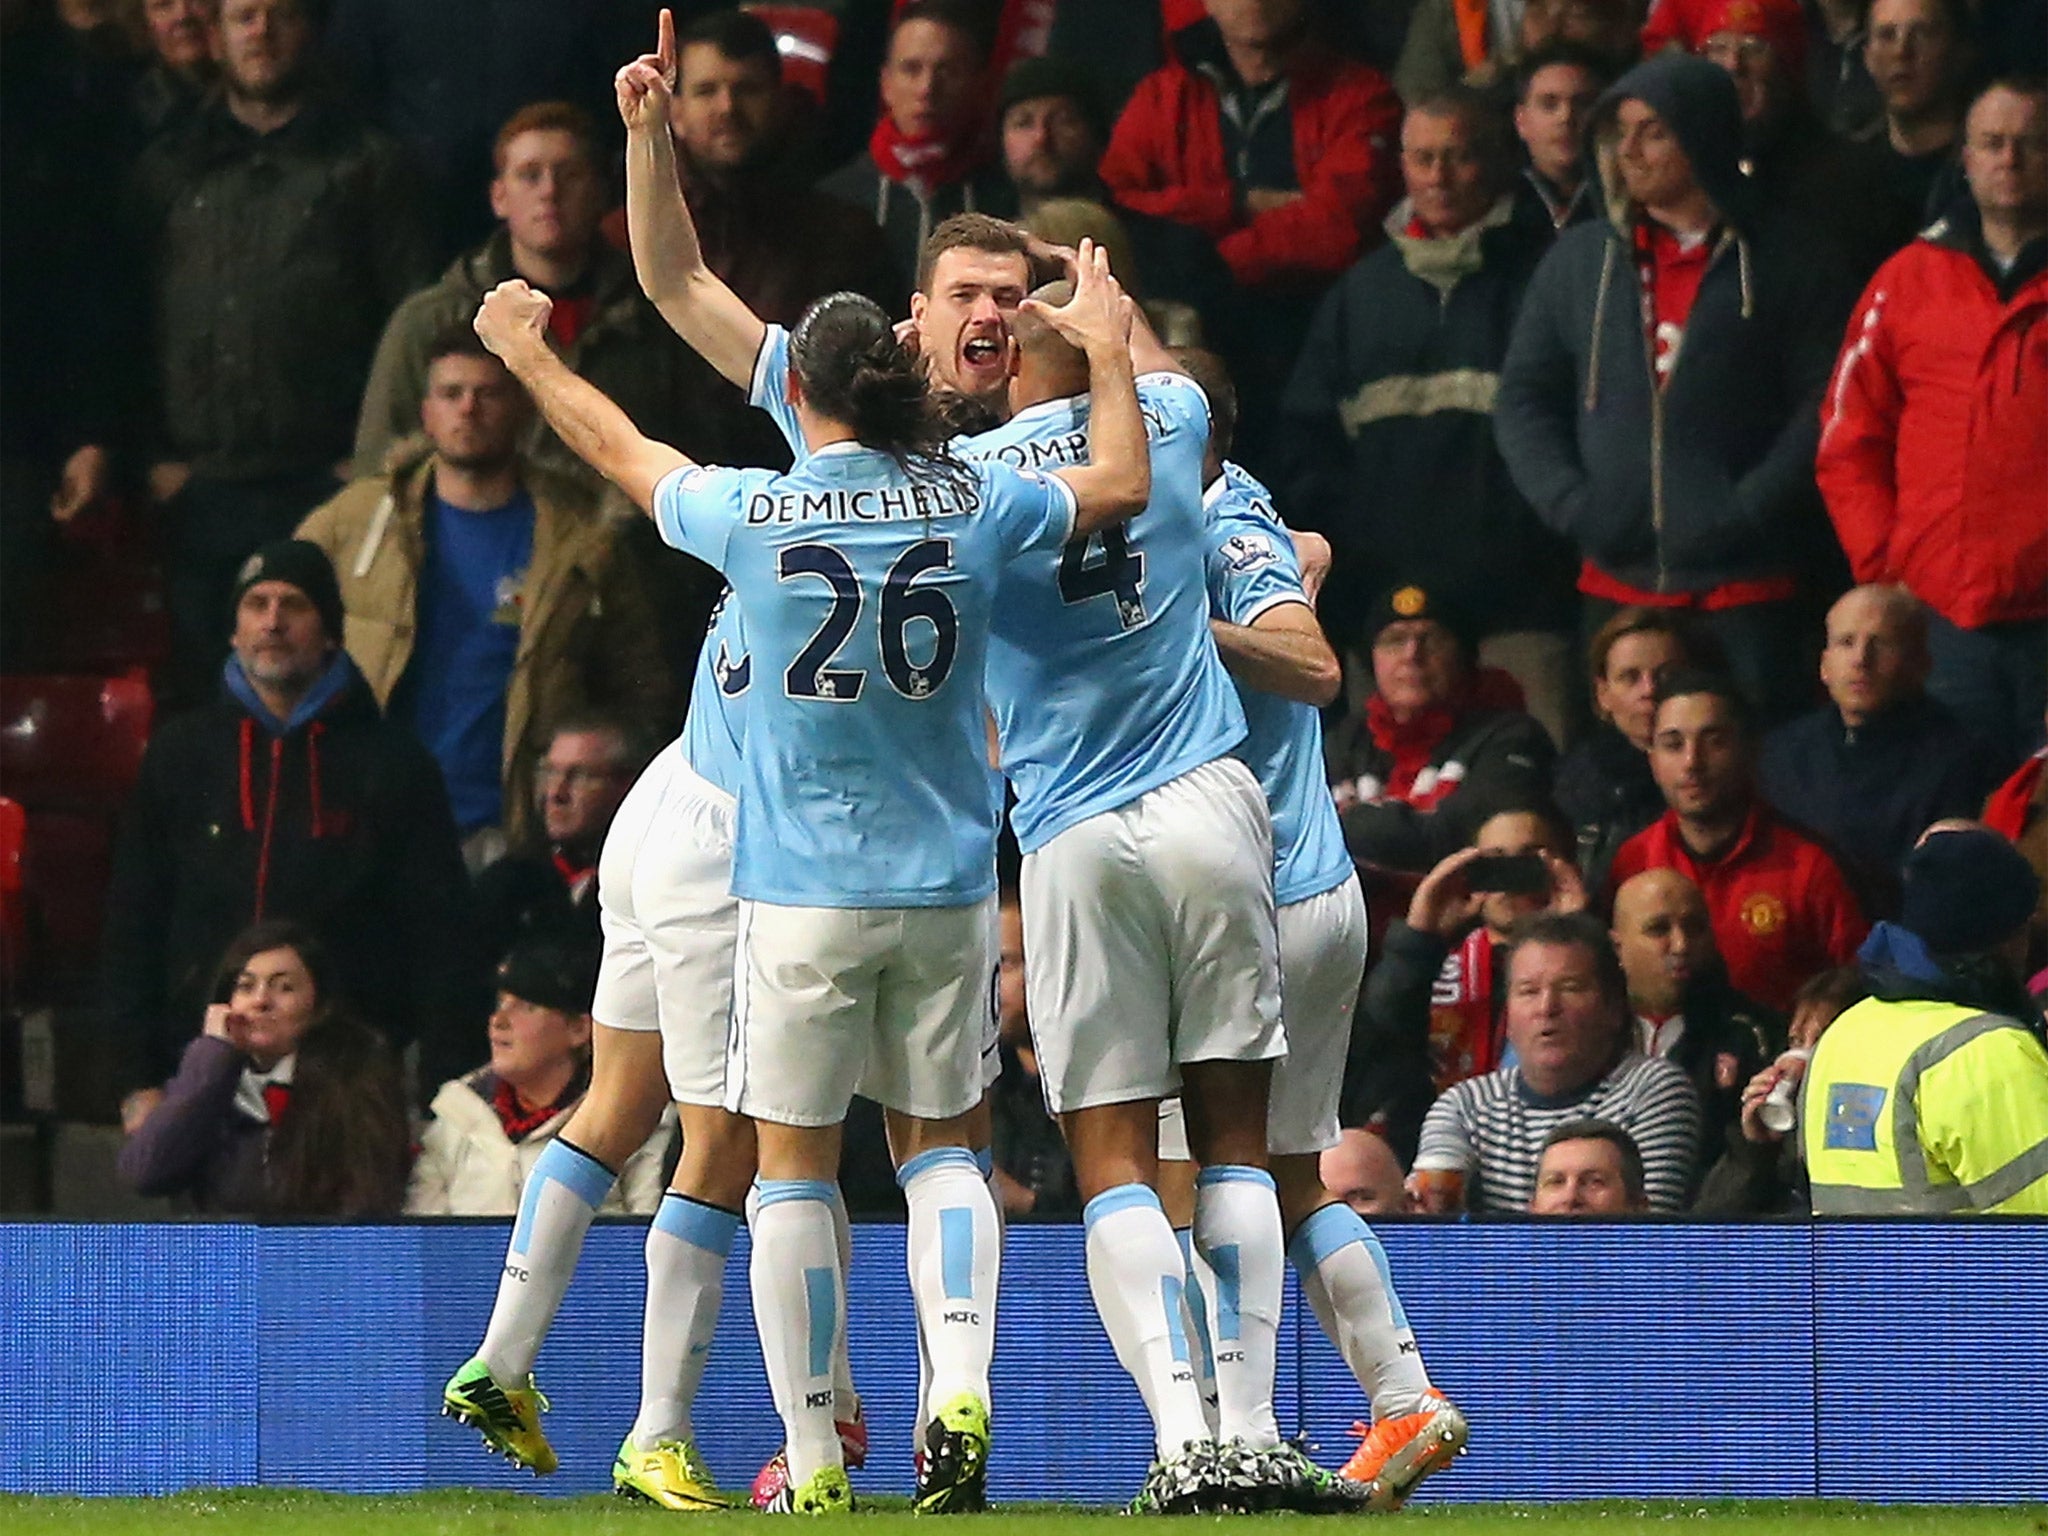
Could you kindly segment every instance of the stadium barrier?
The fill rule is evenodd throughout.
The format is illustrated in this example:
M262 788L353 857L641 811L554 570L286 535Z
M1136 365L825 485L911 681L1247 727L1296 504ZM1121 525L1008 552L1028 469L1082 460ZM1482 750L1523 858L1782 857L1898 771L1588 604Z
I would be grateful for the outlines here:
M1470 1454L1424 1493L1446 1501L1819 1496L1883 1501L1996 1502L2048 1495L2048 1223L1983 1220L1946 1224L1388 1223L1380 1230L1435 1381L1459 1400L1474 1425ZM473 1434L436 1417L441 1383L481 1336L505 1248L505 1222L422 1223L386 1226L0 1223L0 1326L8 1385L0 1397L0 1489L38 1493L151 1494L199 1486L268 1485L383 1494L449 1485L599 1492L636 1404L643 1286L641 1225L599 1222L538 1369L563 1470L541 1484L485 1456ZM1091 1311L1077 1226L1021 1225L1008 1232L999 1319L991 1493L997 1500L1120 1501L1140 1482L1150 1451L1144 1413ZM856 1227L850 1344L874 1439L864 1491L908 1492L916 1354L900 1226ZM742 1232L696 1420L699 1440L722 1486L740 1490L780 1439L752 1329ZM1276 1399L1283 1428L1302 1428L1334 1464L1366 1405L1290 1282Z

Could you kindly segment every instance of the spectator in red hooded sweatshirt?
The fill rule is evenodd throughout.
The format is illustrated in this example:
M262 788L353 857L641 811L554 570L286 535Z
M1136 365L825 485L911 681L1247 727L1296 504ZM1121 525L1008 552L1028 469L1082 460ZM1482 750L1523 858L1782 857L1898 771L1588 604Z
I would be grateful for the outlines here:
M1503 804L1545 800L1556 752L1543 726L1523 710L1520 688L1502 671L1476 667L1472 631L1460 610L1418 584L1392 587L1371 609L1363 632L1371 637L1374 690L1363 709L1326 734L1326 767L1353 858L1383 870L1421 875L1470 841L1482 819Z
M990 46L981 8L964 0L913 0L894 16L880 78L881 111L865 152L819 182L820 189L872 214L887 240L902 295L912 291L920 252L930 231L953 214L998 209L1006 198L1005 179L993 153L992 85L988 78Z

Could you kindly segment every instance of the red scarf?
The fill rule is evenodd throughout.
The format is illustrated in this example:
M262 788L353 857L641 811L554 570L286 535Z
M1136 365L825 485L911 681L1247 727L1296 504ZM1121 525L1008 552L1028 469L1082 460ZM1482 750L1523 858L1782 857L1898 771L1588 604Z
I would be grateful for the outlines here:
M280 1082L265 1082L260 1089L270 1125L277 1126L291 1102L291 1084Z
M986 140L973 122L963 126L953 138L905 136L885 111L880 117L870 138L869 152L881 174L889 180L911 186L920 196L928 196L933 189L950 186L966 179L986 159Z
M501 1079L497 1081L492 1097L493 1107L509 1140L516 1143L522 1141L559 1114L581 1094L584 1084L583 1074L579 1073L556 1103L528 1110L522 1108L519 1097L512 1085Z
M1483 926L1474 929L1446 958L1432 986L1429 1020L1429 1045L1434 1086L1440 1094L1457 1083L1494 1070L1500 1058L1500 1039L1493 1008L1493 940Z
M581 901L589 884L598 872L595 863L581 863L574 861L560 848L551 855L554 868L563 881L573 901Z
M1376 798L1399 801L1426 810L1455 787L1455 782L1438 781L1419 798L1412 793L1417 778L1456 723L1457 712L1449 703L1433 706L1402 722L1380 694L1371 695L1366 704L1366 722L1374 744L1393 758L1393 764Z
M2044 749L2027 762L1990 796L1985 805L1982 819L1986 825L2016 842L2025 830L2028 813L2048 759L2048 749Z

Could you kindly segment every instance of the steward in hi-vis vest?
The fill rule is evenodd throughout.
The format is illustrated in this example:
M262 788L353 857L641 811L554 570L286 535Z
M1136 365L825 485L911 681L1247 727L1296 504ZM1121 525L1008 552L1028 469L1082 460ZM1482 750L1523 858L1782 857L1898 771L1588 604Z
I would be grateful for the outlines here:
M1938 1214L1964 1212L2048 1215L2048 1057L2017 976L1997 951L2025 923L2039 884L2017 851L2001 835L1975 827L1933 832L1909 855L1904 867L1905 909L1900 923L1879 923L1858 955L1874 995L1841 1014L1820 1039L1801 1090L1801 1133L1815 1215Z

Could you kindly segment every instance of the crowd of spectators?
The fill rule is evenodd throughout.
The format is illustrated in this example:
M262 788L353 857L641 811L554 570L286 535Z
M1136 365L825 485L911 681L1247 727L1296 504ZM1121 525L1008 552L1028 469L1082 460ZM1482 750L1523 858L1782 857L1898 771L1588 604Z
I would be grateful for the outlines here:
M1803 1198L1806 1173L1757 1116L1838 1014L1966 998L2041 1030L2019 978L2048 962L2048 897L2014 873L1990 895L1953 876L1959 838L1997 838L2020 870L2048 871L2048 23L2039 0L1654 0L1389 0L1357 8L1306 0L853 0L820 6L838 41L822 79L797 84L767 22L727 3L683 5L670 133L706 262L770 322L843 289L907 310L927 235L961 210L1011 217L1048 240L1099 239L1166 339L1219 353L1241 402L1236 454L1333 553L1319 608L1347 684L1326 715L1327 774L1376 929L1326 1182L1363 1210L1761 1211ZM656 7L641 0L8 0L0 128L7 173L0 325L0 552L10 593L0 659L15 674L47 665L50 615L20 600L94 519L119 518L161 563L171 639L152 669L159 724L126 811L105 906L97 1025L115 1045L129 1183L216 1210L509 1211L531 1160L587 1087L598 846L632 779L678 728L717 579L660 541L554 437L468 325L484 292L515 275L551 296L550 343L649 433L706 462L786 465L778 434L673 332L641 288L620 200L610 71L646 47ZM1011 1213L1071 1214L1075 1183L1036 1085L1014 912L1006 912L995 1155ZM626 1204L651 1202L673 1139L666 1128L628 1167ZM1981 920L1927 933L1938 883ZM2048 1075L2038 1043L2000 1042L2002 1070Z

